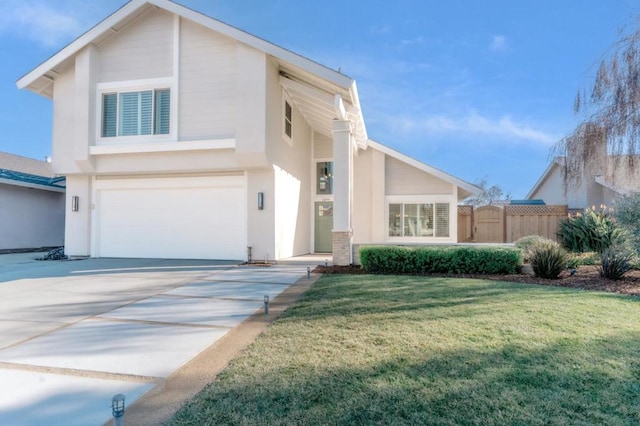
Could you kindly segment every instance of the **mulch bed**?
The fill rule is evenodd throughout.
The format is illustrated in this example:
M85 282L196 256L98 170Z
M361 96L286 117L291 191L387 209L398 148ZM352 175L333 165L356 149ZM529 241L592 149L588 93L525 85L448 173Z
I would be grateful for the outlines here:
M627 273L622 280L617 281L601 278L596 266L582 266L577 269L576 274L572 275L568 271L563 272L558 280L551 280L538 278L533 275L522 274L512 275L484 275L474 274L452 275L432 274L428 276L439 276L484 279L534 284L566 287L633 295L640 295L640 270L634 270ZM325 274L364 274L365 272L358 266L319 266L315 268L313 272Z

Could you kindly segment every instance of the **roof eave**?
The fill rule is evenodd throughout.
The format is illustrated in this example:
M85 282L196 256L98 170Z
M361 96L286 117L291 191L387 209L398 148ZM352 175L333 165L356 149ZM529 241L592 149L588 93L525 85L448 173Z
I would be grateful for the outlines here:
M356 142L359 148L366 149L368 145L369 140L359 98L357 87L355 80L352 80L349 90L352 99L352 103L354 107L357 111L357 117L355 117L355 127Z
M4 184L33 189L45 190L48 191L62 193L66 192L66 187L57 186L41 185L39 184L10 179L0 177L0 184Z
M563 157L555 157L551 163L547 167L526 196L525 199L530 199L534 198L534 194L537 192L547 179L548 177L555 168L555 167L563 165L561 163Z
M316 62L232 26L176 3L168 0L133 0L126 4L65 47L18 80L16 84L19 89L26 88L40 94L44 94L33 84L53 69L116 25L141 8L149 5L161 8L190 20L278 58L291 63L346 89L350 89L355 81L350 77Z
M620 195L626 195L630 192L628 189L617 186L608 182L604 176L598 175L599 176L595 176L595 182L604 187Z
M132 0L100 22L32 70L19 79L16 83L18 89L28 88L33 91L32 84L41 78L65 60L72 56L110 28L140 8L151 2L144 0Z

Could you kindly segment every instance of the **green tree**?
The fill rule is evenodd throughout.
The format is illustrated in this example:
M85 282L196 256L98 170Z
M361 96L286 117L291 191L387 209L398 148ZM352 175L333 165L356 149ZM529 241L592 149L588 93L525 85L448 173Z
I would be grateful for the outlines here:
M565 160L565 185L569 186L573 183L579 183L582 177L586 161L593 153L596 145L605 139L608 153L615 155L624 155L629 165L629 169L633 171L633 156L640 152L640 127L640 25L621 32L622 36L601 59L591 87L578 91L574 104L574 110L578 116L578 124L572 134L558 142L552 149L552 156L563 156Z
M478 187L483 191L478 195L473 195L463 200L462 204L471 205L475 207L490 205L499 200L510 200L512 197L510 192L505 192L499 185L493 185L489 186L488 180L486 177L473 184Z
M619 197L615 202L614 213L616 220L628 233L629 238L637 255L640 255L640 192L636 192Z

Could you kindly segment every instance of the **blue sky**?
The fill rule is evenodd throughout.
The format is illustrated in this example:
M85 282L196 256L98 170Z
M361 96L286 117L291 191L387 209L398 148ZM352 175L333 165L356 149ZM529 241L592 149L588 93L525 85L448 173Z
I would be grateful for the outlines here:
M571 132L577 121L571 108L577 89L590 84L597 64L620 35L620 29L636 24L640 6L632 0L553 0L519 1L509 0L465 1L399 0L392 2L368 0L305 2L298 0L181 0L182 4L341 71L356 79L370 138L473 183L485 177L492 184L497 184L517 198L524 197L548 164L551 144ZM5 100L0 105L0 150L40 159L50 154L52 105L49 100L29 92L16 90L15 81L123 4L125 0L0 0L0 50L4 59L0 72L0 92Z

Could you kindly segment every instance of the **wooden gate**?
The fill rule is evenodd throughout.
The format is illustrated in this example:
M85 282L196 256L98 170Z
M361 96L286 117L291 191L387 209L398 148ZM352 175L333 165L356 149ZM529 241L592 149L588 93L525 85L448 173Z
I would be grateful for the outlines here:
M485 206L475 209L474 216L475 225L474 230L475 238L475 242L484 243L502 243L505 241L504 218L504 212L502 208L493 206Z

